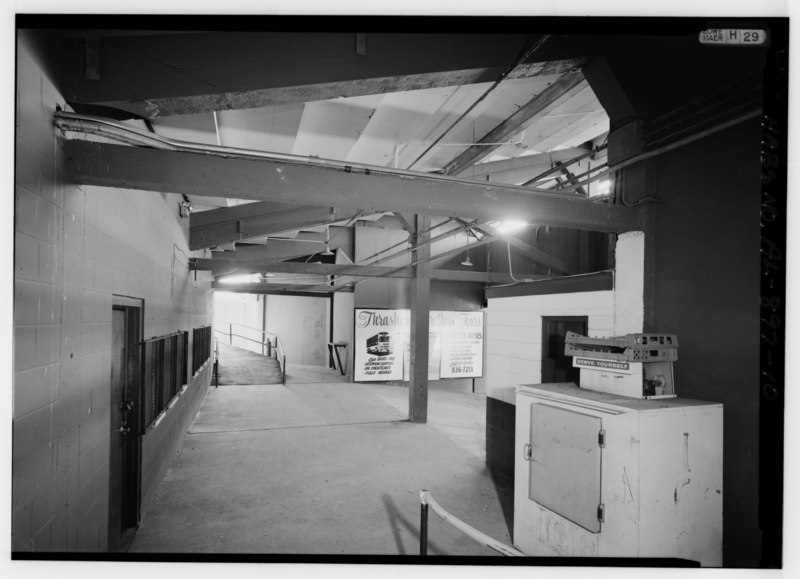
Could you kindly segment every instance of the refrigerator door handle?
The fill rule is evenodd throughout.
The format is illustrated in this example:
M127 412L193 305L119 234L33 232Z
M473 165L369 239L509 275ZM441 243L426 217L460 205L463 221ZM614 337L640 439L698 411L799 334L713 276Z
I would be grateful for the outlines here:
M523 456L526 461L533 461L533 445L530 443L525 443L524 447L523 448Z

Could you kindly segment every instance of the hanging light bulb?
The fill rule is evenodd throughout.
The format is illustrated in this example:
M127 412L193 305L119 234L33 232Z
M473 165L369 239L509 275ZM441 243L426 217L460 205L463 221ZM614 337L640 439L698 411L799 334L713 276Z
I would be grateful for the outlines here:
M471 233L471 232L468 228L467 233L467 252L465 260L464 260L459 264L466 267L473 267L473 262L471 262L469 255L469 240Z

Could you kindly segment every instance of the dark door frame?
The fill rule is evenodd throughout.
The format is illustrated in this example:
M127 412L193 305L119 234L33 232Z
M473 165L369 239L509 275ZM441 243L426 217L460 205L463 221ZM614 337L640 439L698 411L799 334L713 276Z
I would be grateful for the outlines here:
M114 405L112 396L111 414L121 413L119 421L121 425L120 431L111 432L111 437L123 437L123 458L120 518L120 528L114 529L109 525L109 547L124 548L129 529L135 529L141 519L141 477L142 455L142 353L144 313L144 300L131 297L112 295L112 309L124 312L125 316L125 375L121 406ZM113 464L109 475L114 476Z

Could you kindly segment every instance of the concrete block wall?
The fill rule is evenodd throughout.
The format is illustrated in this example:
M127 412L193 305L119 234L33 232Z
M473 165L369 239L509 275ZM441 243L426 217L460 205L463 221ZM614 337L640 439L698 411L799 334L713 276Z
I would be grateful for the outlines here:
M507 415L515 406L515 392L518 385L540 383L542 362L542 317L547 316L586 316L588 320L588 336L609 337L642 331L643 317L644 249L644 235L640 232L629 232L619 236L615 247L616 263L614 290L602 291L495 298L488 301L486 320L487 357L486 364L487 410L487 466L507 473L509 454L513 465L514 429L507 430Z
M174 406L168 409L154 427L149 428L142 439L142 485L141 510L144 519L152 503L161 482L169 469L179 458L178 452L183 438L203 402L213 375L213 356L198 371L194 377L190 377L186 390L181 394Z
M495 474L513 477L514 467L515 390L518 385L539 383L541 379L542 353L542 316L588 316L588 333L593 336L613 336L614 322L613 310L614 291L597 291L577 293L510 297L489 299L485 321L486 327L486 340L485 381L487 392L486 433L486 465Z
M613 291L598 291L563 294L508 297L489 300L486 317L487 351L485 369L487 376L487 395L514 405L514 390L517 385L539 383L541 379L542 345L542 317L547 316L588 316L588 333L593 336L607 336L613 334Z
M176 196L78 186L68 183L61 174L61 137L52 125L56 106L67 108L27 37L20 35L17 54L16 159L14 277L15 281L12 494L12 550L17 551L103 551L107 549L110 422L110 384L112 293L144 299L145 338L210 323L213 309L209 277L189 275L186 225L177 218Z

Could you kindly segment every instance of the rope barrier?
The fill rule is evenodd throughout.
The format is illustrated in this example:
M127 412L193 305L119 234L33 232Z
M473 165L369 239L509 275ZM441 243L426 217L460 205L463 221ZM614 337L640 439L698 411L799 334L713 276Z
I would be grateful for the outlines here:
M420 490L421 514L420 555L423 556L427 555L427 531L428 509L429 507L441 518L447 523L453 526L474 540L487 547L506 556L527 556L518 550L508 546L485 534L472 527L451 514L441 507L430 495L429 491L425 490Z

